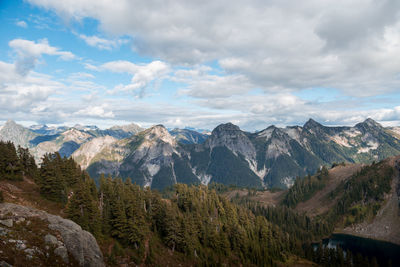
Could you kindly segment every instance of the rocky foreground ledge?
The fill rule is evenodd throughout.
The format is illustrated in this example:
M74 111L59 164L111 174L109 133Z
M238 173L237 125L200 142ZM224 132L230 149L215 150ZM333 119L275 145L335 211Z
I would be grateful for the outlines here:
M79 225L72 221L43 211L28 207L9 203L0 203L0 263L18 266L28 263L37 263L47 265L47 261L52 260L52 265L67 266L90 266L97 267L105 266L101 252L95 238L88 232L82 229ZM59 261L59 265L55 263Z

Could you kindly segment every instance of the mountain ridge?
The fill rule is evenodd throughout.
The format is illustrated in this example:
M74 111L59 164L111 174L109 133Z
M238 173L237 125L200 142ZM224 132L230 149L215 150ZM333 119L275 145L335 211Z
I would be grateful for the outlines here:
M55 136L37 135L36 139L54 139L42 142L32 149L38 155L48 152L60 151L63 156L71 156L96 179L102 174L128 178L142 186L151 186L161 189L177 182L206 184L213 182L251 187L275 187L286 188L292 185L296 177L315 173L322 165L329 166L335 162L366 163L400 154L400 140L395 128L386 128L370 118L353 126L333 127L325 126L310 118L303 126L288 126L282 129L273 125L253 133L244 131L238 126L231 123L219 124L203 142L185 142L191 138L190 133L184 141L178 133L184 131L168 131L163 125L156 125L126 137L119 135L115 137L106 133L98 133L99 129L95 126L71 128ZM125 128L139 130L135 125L129 125ZM125 127L110 127L119 130Z

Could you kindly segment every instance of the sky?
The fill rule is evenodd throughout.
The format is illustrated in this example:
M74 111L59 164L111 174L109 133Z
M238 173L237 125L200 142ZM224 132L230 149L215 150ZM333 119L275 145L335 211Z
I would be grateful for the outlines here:
M133 122L145 127L155 124L162 124L168 127L211 129L222 123L231 122L248 131L261 130L273 124L278 126L303 125L310 117L326 125L353 125L370 117L387 126L400 125L400 0L308 0L300 1L278 0L214 0L210 1L184 0L62 0L0 0L0 123L10 119L25 124L71 125L78 124L97 125L103 128Z

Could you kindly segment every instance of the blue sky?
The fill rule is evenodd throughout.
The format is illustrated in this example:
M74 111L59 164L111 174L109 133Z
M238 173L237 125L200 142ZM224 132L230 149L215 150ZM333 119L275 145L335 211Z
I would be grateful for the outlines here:
M334 1L307 0L295 5L288 2L271 0L262 2L220 1L154 1L36 0L17 1L3 0L0 5L0 122L13 119L26 125L40 123L63 125L94 124L103 127L134 122L146 127L155 124L163 124L168 127L190 127L211 129L221 123L232 122L247 130L259 130L271 125L301 125L311 117L327 125L352 125L370 117L386 125L400 125L400 59L400 22L400 1L388 0L378 2L370 0Z

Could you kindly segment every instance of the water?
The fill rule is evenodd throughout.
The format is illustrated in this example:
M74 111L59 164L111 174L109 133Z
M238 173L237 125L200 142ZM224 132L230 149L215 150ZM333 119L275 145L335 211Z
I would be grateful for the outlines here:
M375 256L380 266L387 266L390 259L393 266L400 266L400 246L389 242L381 241L376 240L367 238L363 238L355 236L342 234L333 234L331 237L323 240L323 245L331 248L335 248L339 245L344 251L348 250L352 252L354 256L358 253L362 254L364 257L367 256L371 259Z

